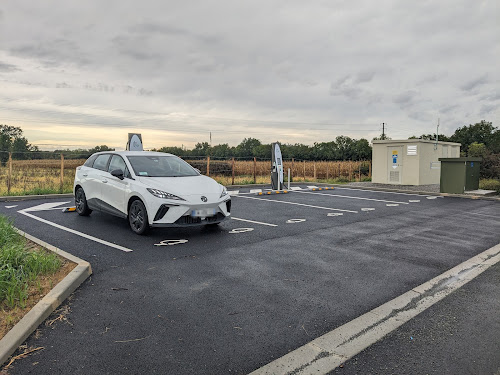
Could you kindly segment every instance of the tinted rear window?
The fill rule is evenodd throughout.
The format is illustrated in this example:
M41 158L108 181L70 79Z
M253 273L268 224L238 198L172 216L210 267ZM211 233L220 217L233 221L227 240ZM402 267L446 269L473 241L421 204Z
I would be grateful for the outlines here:
M110 158L110 154L105 154L101 155L98 155L93 164L93 168L105 171L107 170L107 166L109 158Z

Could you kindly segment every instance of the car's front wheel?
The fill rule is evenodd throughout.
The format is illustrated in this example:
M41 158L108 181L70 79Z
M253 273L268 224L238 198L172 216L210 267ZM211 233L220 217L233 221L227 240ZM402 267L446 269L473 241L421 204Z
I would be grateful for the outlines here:
M130 226L133 232L140 235L144 234L148 231L149 227L147 212L146 208L142 201L136 200L132 202L130 207L128 217Z
M92 211L88 206L85 194L83 188L79 187L76 192L75 195L75 201L76 209L77 213L81 216L89 216Z

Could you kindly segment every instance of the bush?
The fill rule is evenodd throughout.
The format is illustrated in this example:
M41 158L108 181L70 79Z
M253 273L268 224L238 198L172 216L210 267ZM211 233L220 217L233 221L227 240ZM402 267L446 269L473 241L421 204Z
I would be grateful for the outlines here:
M483 159L481 163L480 172L480 177L486 179L500 179L500 154L489 154L491 153L484 155Z
M498 179L481 179L479 183L479 187L480 189L489 190L494 190L498 192L500 195L500 180Z

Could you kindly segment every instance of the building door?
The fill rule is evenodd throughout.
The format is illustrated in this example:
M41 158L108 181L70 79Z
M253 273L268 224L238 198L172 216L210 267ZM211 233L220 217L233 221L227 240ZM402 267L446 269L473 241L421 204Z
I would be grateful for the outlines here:
M403 156L403 146L389 146L387 149L388 171L388 183L393 184L402 184L402 170L403 164L402 160Z

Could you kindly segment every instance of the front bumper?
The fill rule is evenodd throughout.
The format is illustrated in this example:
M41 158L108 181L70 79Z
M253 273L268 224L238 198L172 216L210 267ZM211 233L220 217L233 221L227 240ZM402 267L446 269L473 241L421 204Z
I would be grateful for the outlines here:
M150 220L150 226L155 227L176 227L195 226L220 223L230 216L231 208L231 198L225 198L219 202L202 204L191 205L172 203L163 203L150 208L149 212ZM194 210L205 210L208 209L212 209L215 211L215 215L206 217L192 217L190 213Z

